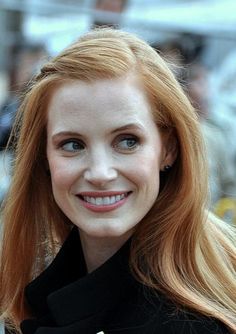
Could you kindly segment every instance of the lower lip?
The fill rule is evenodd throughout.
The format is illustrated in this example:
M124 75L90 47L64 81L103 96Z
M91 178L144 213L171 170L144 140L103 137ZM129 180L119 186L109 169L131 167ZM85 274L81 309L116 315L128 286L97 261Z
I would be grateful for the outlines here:
M96 212L108 212L116 209L120 207L125 204L129 196L128 194L128 196L121 200L113 204L109 205L100 205L98 206L85 201L79 198L85 208L91 211Z

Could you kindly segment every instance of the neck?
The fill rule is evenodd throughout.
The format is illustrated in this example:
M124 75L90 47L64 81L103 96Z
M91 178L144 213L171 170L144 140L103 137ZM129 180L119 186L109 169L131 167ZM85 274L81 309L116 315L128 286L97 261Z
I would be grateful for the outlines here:
M130 237L134 231L131 231L127 234L120 237L92 237L87 235L82 231L80 231L80 235L81 243L87 268L88 272L89 273L93 271L99 267L104 263L117 252Z

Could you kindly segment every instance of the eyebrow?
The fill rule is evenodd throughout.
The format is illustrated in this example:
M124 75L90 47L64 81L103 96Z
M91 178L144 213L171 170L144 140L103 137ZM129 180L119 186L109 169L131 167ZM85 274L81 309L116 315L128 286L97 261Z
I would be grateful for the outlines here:
M130 123L123 126L117 128L111 131L112 134L122 131L129 130L137 130L142 131L144 130L142 126L140 124L136 123ZM52 140L56 140L57 138L65 136L78 137L82 137L82 134L78 133L80 132L72 131L60 131L52 136Z
M115 129L111 132L112 134L120 131L129 130L134 130L132 129L142 131L144 130L142 126L140 124L136 123L130 123L128 124L127 124L123 126L119 127Z

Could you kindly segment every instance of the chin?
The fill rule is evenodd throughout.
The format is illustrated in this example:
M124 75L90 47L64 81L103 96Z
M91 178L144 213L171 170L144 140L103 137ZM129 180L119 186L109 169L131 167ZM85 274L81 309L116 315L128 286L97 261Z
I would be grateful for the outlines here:
M83 230L87 235L93 238L120 238L130 236L133 234L133 229L127 230L128 229L123 229L119 227L111 226L104 226L100 228L94 228Z

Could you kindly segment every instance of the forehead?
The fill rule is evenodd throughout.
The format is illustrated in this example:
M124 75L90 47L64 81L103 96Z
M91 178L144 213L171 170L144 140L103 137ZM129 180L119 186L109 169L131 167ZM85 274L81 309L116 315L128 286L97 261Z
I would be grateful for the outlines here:
M90 83L77 80L71 81L64 83L57 88L52 95L48 109L48 126L61 127L68 125L72 127L81 124L88 126L95 126L105 122L107 125L111 125L115 122L126 123L151 120L152 118L150 105L143 88L135 77L131 76L117 79L100 80Z

